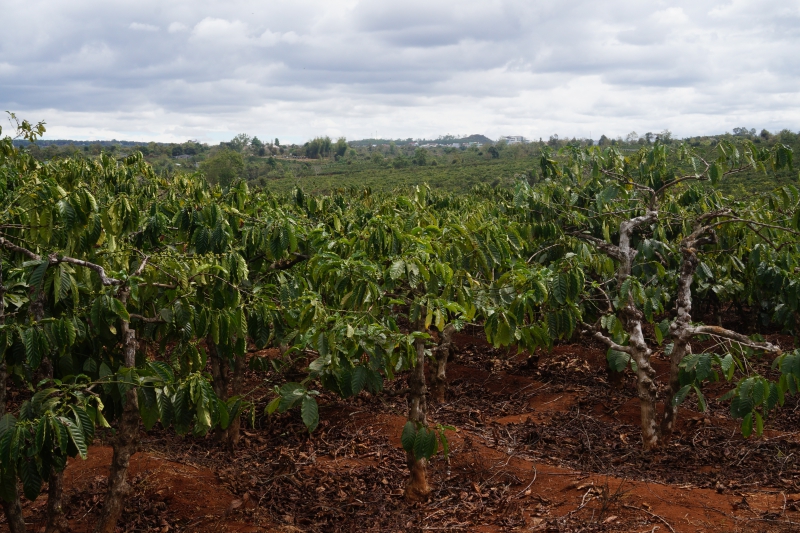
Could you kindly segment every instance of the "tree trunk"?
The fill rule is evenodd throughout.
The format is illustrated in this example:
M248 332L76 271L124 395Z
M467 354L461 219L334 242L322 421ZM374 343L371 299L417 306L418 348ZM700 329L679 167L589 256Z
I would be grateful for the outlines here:
M228 396L228 380L229 382L228 368L224 361L220 357L218 348L211 337L207 336L206 343L211 368L212 382L212 386L217 397L223 400L227 400ZM226 442L226 431L218 427L214 431L215 440L220 443Z
M69 524L65 518L62 506L63 488L63 470L59 471L54 468L51 468L48 484L47 519L45 533L67 533L70 529Z
M643 448L646 452L657 447L659 443L659 426L657 420L656 406L658 389L655 379L656 373L650 363L651 351L646 342L642 329L642 313L634 303L632 297L628 294L628 300L622 311L626 330L629 336L630 355L637 364L637 391L640 401ZM620 224L620 239L618 249L618 257L620 264L617 275L617 280L620 285L631 275L633 261L637 253L636 249L631 247L630 239L635 228L653 221L657 218L657 212L648 208L646 215L625 221Z
M661 433L663 438L668 439L673 433L678 414L678 406L673 405L674 399L680 388L680 363L685 356L691 352L690 339L692 304L691 286L696 269L699 263L696 253L697 248L702 245L716 242L716 234L712 231L709 236L702 237L707 230L701 227L685 238L681 244L682 260L676 298L676 317L670 325L670 337L673 343L673 349L670 355L670 371L668 391L665 401L663 417L661 423Z
M65 517L62 505L63 493L63 480L64 470L51 467L48 480L48 497L46 509L47 522L46 524L45 533L65 533L70 530L69 525ZM47 379L53 379L53 366L49 359L44 359L41 369ZM45 361L49 365L44 365Z
M232 396L241 395L243 388L245 365L245 357L234 357L233 367L229 368L228 364L219 354L219 349L209 336L206 342L208 350L214 391L218 398L226 401ZM217 441L224 444L232 454L240 439L241 418L237 415L231 420L227 429L216 428L214 432ZM229 385L231 390L229 395Z
M452 337L455 332L455 327L451 324L447 324L441 334L440 343L437 349L437 362L436 373L432 375L431 383L432 395L435 401L440 404L445 402L445 396L447 389L446 372L446 368L452 348Z
M238 396L242 394L244 383L244 374L246 363L245 356L236 356L234 359L234 366L232 371L231 390L233 396ZM240 439L241 416L237 412L226 431L226 441L229 449L232 453L238 444Z
M11 501L6 501L0 497L0 503L3 509L9 529L10 533L26 533L26 526L22 512L16 477L14 483L10 490L11 496ZM6 406L6 396L7 368L4 360L0 365L0 417L5 416ZM2 301L2 294L0 294L0 302ZM2 303L0 303L0 311L2 309ZM3 316L0 316L1 321Z
M100 517L95 528L95 533L113 533L123 510L123 504L130 487L126 480L130 458L135 452L138 439L139 421L138 401L136 390L132 389L125 393L125 403L117 434L113 443L113 456L108 481L108 488ZM130 368L135 366L135 355L136 347L135 330L131 329L128 322L122 320L122 334L125 366Z
M208 352L213 383L213 388L216 395L222 399L227 399L228 382L229 380L227 364L221 360L217 346L209 335L206 339L206 345Z
M6 518L10 533L26 533L26 527L22 511L17 488L15 487L12 492L16 496L12 502L2 501L2 505Z
M6 501L1 498L0 499L9 529L10 533L26 533L26 528L22 512L19 494L15 477L13 487L10 491L12 497L10 501ZM0 363L0 418L6 415L7 385L8 373L5 358ZM5 317L4 296L6 289L3 283L3 254L0 252L0 324L5 324Z
M637 366L637 391L640 402L643 447L645 451L651 450L659 446L659 426L657 422L656 406L658 389L655 379L656 373L650 363L651 352L644 339L641 326L641 320L637 317L629 318L630 347L632 348L631 355Z
M680 369L679 365L685 355L692 352L689 344L685 342L675 342L672 353L670 355L670 373L667 394L664 403L664 412L661 424L661 431L662 439L666 440L671 436L678 414L678 406L674 404L674 399L681 386L679 378L680 374Z
M425 360L425 346L424 339L415 339L416 355L416 364L409 378L409 420L427 427L427 412L425 374L424 370ZM426 499L431 492L427 481L426 462L425 458L417 460L413 452L407 452L407 461L410 472L410 476L405 491L405 498L410 501L421 501Z

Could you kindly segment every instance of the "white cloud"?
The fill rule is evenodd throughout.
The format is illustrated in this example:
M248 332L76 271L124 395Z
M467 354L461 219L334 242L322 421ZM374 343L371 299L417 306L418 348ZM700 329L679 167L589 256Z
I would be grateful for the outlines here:
M207 17L196 24L192 30L192 37L198 40L211 42L218 45L247 44L249 30L246 24L238 20L231 21L218 18Z
M186 31L190 28L184 24L180 22L172 22L168 27L168 32L171 33L177 33Z
M137 31L155 32L159 30L159 27L154 25L141 23L137 22L132 22L129 26L130 29Z
M93 0L29 0L3 9L8 23L0 35L0 107L30 118L47 119L49 134L167 139L229 137L239 132L299 141L328 131L354 138L369 136L412 137L458 131L495 135L517 133L532 137L621 135L670 128L677 136L721 131L737 126L796 130L800 121L800 3L767 4L737 0L704 0L644 3L625 0L560 2L556 0L485 0L380 2L376 1L296 0L292 2L219 1L110 3ZM147 22L113 22L135 20L148 12Z

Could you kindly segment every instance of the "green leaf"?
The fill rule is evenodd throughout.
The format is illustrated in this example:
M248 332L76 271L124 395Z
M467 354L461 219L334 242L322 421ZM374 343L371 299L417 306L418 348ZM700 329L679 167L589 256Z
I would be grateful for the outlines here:
M267 406L265 409L265 412L270 415L274 413L278 408L282 400L281 396L278 396L272 400Z
M493 344L497 347L510 345L514 339L512 333L511 326L508 321L508 317L503 313L498 316L497 329L493 339Z
M65 319L63 321L64 328L69 342L69 346L74 345L76 340L77 334L74 325L71 320Z
M712 358L710 354L700 354L697 360L695 368L696 372L696 379L699 381L703 381L711 374L711 370Z
M353 395L357 394L364 388L367 378L367 368L361 365L359 365L353 369L351 379L351 388Z
M629 354L615 350L609 349L607 355L607 359L609 366L609 368L615 372L623 372L630 362L631 358Z
M129 322L130 318L129 314L125 306L121 301L116 298L111 298L111 309L118 317L124 321Z
M753 414L751 410L743 419L742 422L741 429L743 436L747 438L752 434L753 426Z
M283 413L294 406L304 397L306 390L300 383L285 383L280 389L280 397L281 399L279 404L278 411Z
M402 260L398 260L393 262L389 270L389 273L392 280L396 280L402 277L405 272L405 264Z
M24 494L27 499L31 501L35 501L41 491L42 484L42 480L36 467L35 461L23 461L20 470L20 476L22 480Z
M53 437L54 445L60 449L62 453L66 453L68 447L69 435L67 428L58 418L50 418L50 424Z
M764 400L766 389L764 380L758 379L754 381L752 389L752 398L754 405L760 405Z
M417 432L414 443L414 455L417 460L423 459L428 459L436 453L437 445L437 436L435 431L425 427L421 427Z
M680 405L685 399L689 392L692 388L692 385L685 385L679 389L679 390L675 395L672 400L672 404L675 406Z
M698 404L700 412L705 412L707 409L707 405L704 397L700 389L697 385L693 385L693 387L697 395L698 399Z
M403 449L407 452L412 452L414 449L414 445L416 437L417 432L416 425L413 421L407 421L403 429L401 437L401 442Z
M632 277L628 277L620 286L619 295L620 300L627 299L629 295L633 281Z
M553 281L551 287L551 293L558 303L563 305L567 300L569 291L568 284L568 276L561 272Z
M70 406L70 407L81 430L84 436L84 440L90 443L94 436L95 430L94 424L86 411L77 406Z
M366 386L370 392L375 393L380 392L383 388L383 378L381 374L375 370L369 369L367 373L367 379Z
M567 296L570 301L576 301L583 287L585 280L583 272L580 268L573 268L568 274L568 291Z
M147 364L150 368L164 383L169 384L173 383L175 380L174 374L171 367L167 363L159 361L152 361Z
M31 398L30 403L35 414L38 415L42 405L48 397L58 392L58 388L49 388L38 391Z
M763 418L758 412L754 411L755 421L755 429L756 435L761 436L763 433Z
M770 383L769 393L765 401L765 407L767 413L774 408L779 403L780 397L779 388L776 383Z
M446 459L449 455L449 442L446 436L445 431L445 427L441 427L439 431L439 439L442 446L443 454Z
M212 426L212 420L210 406L204 402L196 403L195 409L196 421L196 425L192 432L195 434L205 434Z
M85 442L82 430L72 421L63 417L58 417L58 419L67 430L70 438L78 451L78 453L82 459L86 459L87 455L87 446Z
M727 380L729 381L732 379L733 373L735 370L733 355L728 354L720 360L720 367Z
M723 174L723 171L719 163L714 162L709 169L709 175L712 185L717 185Z
M216 403L216 410L218 415L219 423L220 428L224 430L228 428L230 423L230 413L227 406L225 402L218 398L215 403Z
M157 391L156 397L158 406L159 416L161 420L162 426L167 427L171 425L174 418L174 410L172 402L168 394L162 389Z
M40 333L36 327L31 327L23 331L22 338L25 349L28 364L33 368L38 368L44 355L43 344L40 339Z
M704 262L701 262L698 269L703 275L707 280L712 280L714 277L713 273L709 266Z
M37 425L35 439L35 449L37 453L41 453L48 438L49 430L49 422L48 417L42 417Z
M42 287L44 277L49 265L49 261L42 261L34 268L31 274L29 281L29 286L39 289Z
M139 387L138 394L139 412L146 430L150 431L159 418L159 409L156 391L151 387Z
M744 398L740 396L734 398L731 402L730 409L731 415L735 418L743 418L752 412L754 406L753 401L749 398Z
M303 421L310 433L315 430L319 422L318 404L315 398L309 395L304 395L301 408L301 413Z

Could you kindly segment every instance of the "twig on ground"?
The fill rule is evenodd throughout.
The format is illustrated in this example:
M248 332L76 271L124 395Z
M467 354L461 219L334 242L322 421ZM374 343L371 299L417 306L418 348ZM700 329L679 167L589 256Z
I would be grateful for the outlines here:
M518 493L516 497L518 498L526 492L532 485L536 480L538 473L536 468L535 465L531 465L534 471L534 476L530 483L521 491Z
M626 508L638 510L644 512L657 519L667 526L672 533L676 533L675 532L674 528L662 517L643 508L638 507L631 505L625 504L624 507Z

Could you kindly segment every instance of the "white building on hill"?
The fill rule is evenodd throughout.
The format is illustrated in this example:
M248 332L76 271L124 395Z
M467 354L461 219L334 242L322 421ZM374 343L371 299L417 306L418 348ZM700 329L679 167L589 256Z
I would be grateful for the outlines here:
M528 143L529 142L525 137L521 136L503 136L498 140L504 141L508 144Z

